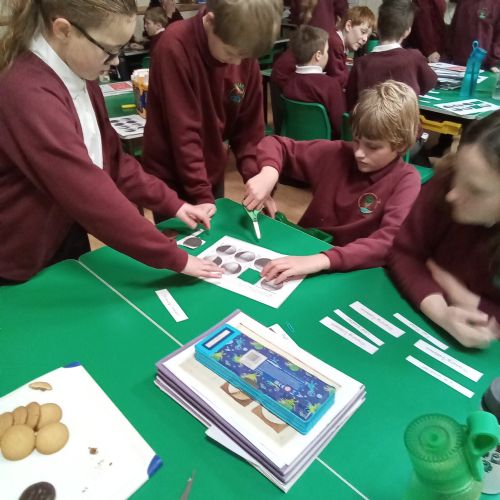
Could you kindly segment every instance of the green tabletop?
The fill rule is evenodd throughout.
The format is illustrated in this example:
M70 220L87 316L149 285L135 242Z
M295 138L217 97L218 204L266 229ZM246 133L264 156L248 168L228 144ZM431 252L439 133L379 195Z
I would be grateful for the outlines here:
M364 383L367 389L367 400L322 453L320 459L342 477L369 498L400 499L411 470L403 442L404 429L413 418L426 412L444 412L465 423L466 415L479 407L480 397L493 377L499 375L496 369L500 346L496 344L486 351L467 350L460 347L445 334L436 329L402 299L382 268L349 273L327 274L307 278L278 310L204 282L165 271L151 269L108 248L84 255L81 260L180 342L184 343L213 325L237 307L266 325L279 322L302 347L332 365ZM397 340L350 309L349 304L358 300L401 327L392 315L398 312L450 345L449 354L484 373L479 382L475 383L419 351L413 345L420 337L407 328L403 328L407 333ZM261 221L262 239L258 244L282 253L311 254L328 248L327 244L263 216ZM373 357L339 337L318 322L326 315L334 317L334 308L339 308L386 342ZM214 217L212 230L199 236L208 243L193 253L198 253L225 234L256 243L248 218L240 206L228 200L217 200L218 214ZM410 354L473 391L475 396L469 399L414 367L404 359ZM158 300L153 291L167 287L190 318L186 321L176 324ZM309 484L309 471L290 492L295 495ZM180 228L179 223L170 221L161 225ZM339 490L334 498L345 498ZM256 471L254 481L261 481Z
M480 76L487 76L487 79L478 84L475 93L471 98L460 97L460 88L451 90L444 90L436 88L432 93L427 94L440 100L429 99L424 96L419 96L419 106L422 111L430 111L442 115L444 119L457 122L465 122L473 120L477 118L483 118L491 113L491 111L474 115L458 115L449 111L436 107L437 104L441 104L469 99L473 98L488 102L500 106L500 100L496 100L492 98L493 89L495 82L495 76L493 72L485 71Z

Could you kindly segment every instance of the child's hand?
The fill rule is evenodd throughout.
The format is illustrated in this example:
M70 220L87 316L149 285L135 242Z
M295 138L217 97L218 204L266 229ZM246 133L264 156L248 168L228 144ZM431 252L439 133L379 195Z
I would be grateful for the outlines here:
M490 69L493 73L497 73L500 72L500 68L496 66L491 67Z
M204 225L208 229L210 229L210 217L207 212L206 204L195 206L185 203L178 211L175 215L187 225L193 229L200 223Z
M433 63L439 62L440 58L440 54L437 52L433 52L427 57L428 61L428 62Z
M204 203L196 205L196 207L201 209L204 210L208 217L211 218L214 216L217 210L215 204L211 203Z
M129 44L129 48L133 50L140 50L144 49L144 46L142 44L135 42L133 42Z
M270 196L265 200L264 205L264 210L270 217L274 219L276 215L277 210L277 206L275 200Z
M261 170L261 172L250 179L246 182L243 204L249 210L262 209L265 201L270 195L279 177L279 173L274 167L264 166Z
M486 313L476 310L469 310L454 306L449 306L443 319L441 326L466 347L472 347L484 349L494 340L498 337L498 325L495 320L489 319Z
M288 278L306 275L329 269L330 262L327 256L323 254L317 254L310 256L289 256L273 260L267 264L261 272L261 276L268 281L274 280L277 285Z
M185 267L181 272L183 274L200 278L220 278L222 274L222 269L212 262L204 259L201 259L189 254L187 263Z

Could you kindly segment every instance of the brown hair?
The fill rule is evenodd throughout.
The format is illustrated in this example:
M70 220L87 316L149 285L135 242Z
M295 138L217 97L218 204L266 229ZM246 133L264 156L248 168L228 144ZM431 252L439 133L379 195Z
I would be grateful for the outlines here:
M260 57L270 51L279 32L283 7L283 0L207 0L207 9L214 14L214 34L222 40L222 42L236 49L246 57Z
M371 30L373 31L376 25L376 19L375 15L371 9L365 6L354 6L346 11L340 22L339 27L340 29L344 29L347 21L351 21L352 26L358 26L366 23Z
M365 90L361 93L360 98L352 113L352 129L353 137L388 141L395 150L404 151L415 143L420 127L418 102L417 97L413 89L404 83L392 80L388 80Z
M414 18L415 8L411 0L385 0L379 8L377 31L378 36L381 41L388 41L399 40L407 30L411 28L413 23Z
M11 18L6 32L0 41L0 71L8 67L21 54L27 50L34 35L43 28L49 29L53 18L62 17L74 22L85 29L99 27L108 21L108 17L114 14L118 15L133 16L138 11L134 0L7 0L7 14Z
M298 65L303 65L309 62L315 53L319 51L323 54L328 40L328 33L323 29L307 25L301 25L296 31L290 41L291 50Z
M161 26L166 27L169 21L166 14L165 10L161 7L151 7L153 8L148 8L144 14L144 20L148 20L153 23L163 25Z

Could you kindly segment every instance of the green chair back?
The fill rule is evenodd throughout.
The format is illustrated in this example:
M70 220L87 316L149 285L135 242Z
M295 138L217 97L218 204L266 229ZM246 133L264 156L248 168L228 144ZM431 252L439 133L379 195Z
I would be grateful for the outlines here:
M149 56L144 56L142 60L142 64L141 65L143 69L148 69L150 66L151 61L151 57Z
M345 112L342 116L341 131L341 140L347 141L351 141L352 139L352 133L350 123L350 117L349 113Z
M368 53L372 52L374 48L380 44L379 40L377 39L371 39L367 41L366 46L366 53Z
M308 103L294 100L281 96L283 104L284 116L280 134L287 137L297 140L302 140L325 139L331 140L331 127L328 115L324 106L318 103Z

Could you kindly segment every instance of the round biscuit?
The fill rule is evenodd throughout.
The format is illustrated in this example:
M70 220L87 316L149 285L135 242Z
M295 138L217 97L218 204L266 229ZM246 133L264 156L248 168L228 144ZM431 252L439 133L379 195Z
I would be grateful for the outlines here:
M69 438L69 432L67 426L60 422L54 422L44 426L43 428L39 430L36 436L36 448L39 453L47 455L55 453L64 447Z
M62 410L58 404L52 403L47 403L40 406L40 415L39 420L37 426L38 431L46 425L51 423L60 421L62 417Z
M40 405L36 402L30 402L26 407L27 411L27 415L26 424L27 425L34 429L36 428L40 417Z
M18 425L25 424L26 422L27 414L27 410L25 406L19 406L13 411L14 425Z
M30 427L24 424L19 425L13 425L3 434L1 441L1 451L4 457L8 460L20 460L28 456L33 450L35 446L35 433Z
M1 414L0 415L0 440L7 429L13 425L13 414L10 412L6 412Z

